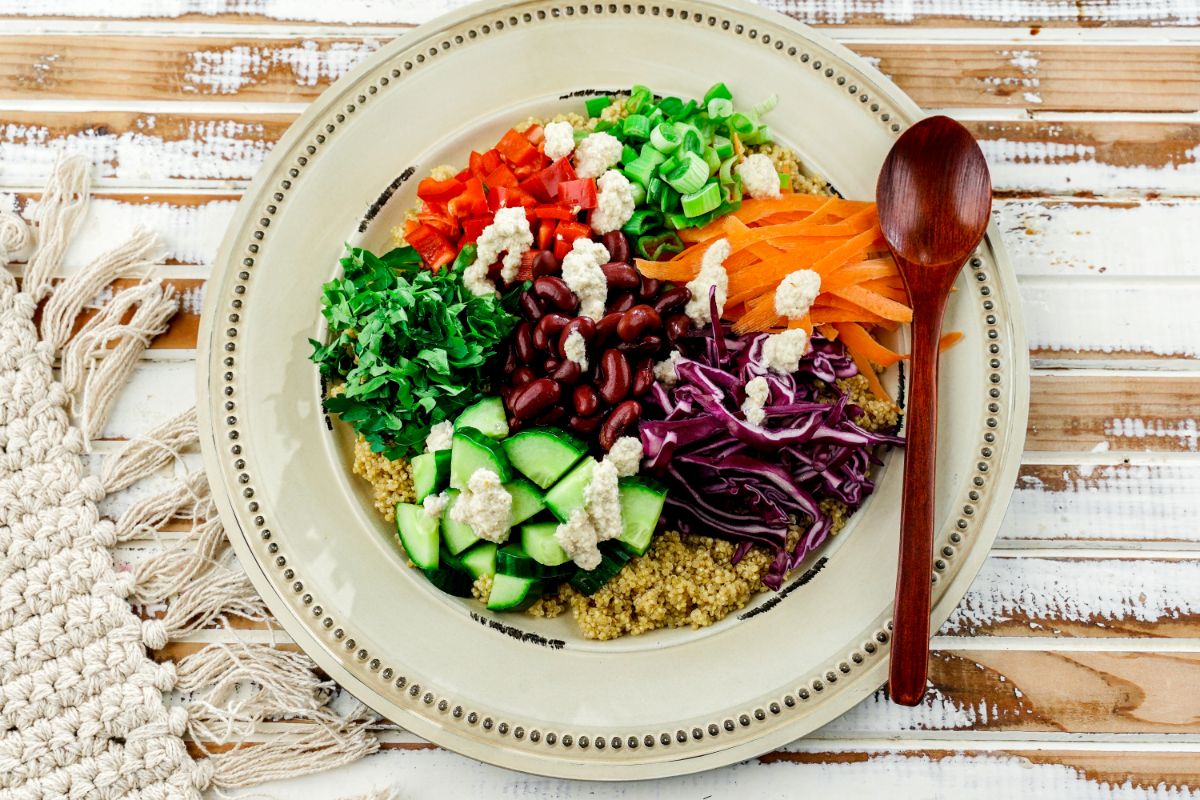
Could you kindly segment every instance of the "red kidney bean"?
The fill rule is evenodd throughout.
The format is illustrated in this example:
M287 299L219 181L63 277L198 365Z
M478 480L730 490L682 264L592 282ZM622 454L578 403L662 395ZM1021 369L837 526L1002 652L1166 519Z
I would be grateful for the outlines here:
M533 281L531 291L545 306L569 313L575 312L579 304L577 297L562 279L554 276L541 276Z
M646 357L639 361L633 371L631 393L633 397L640 397L648 391L653 384L655 379L654 370L654 359L651 357Z
M546 358L543 363L543 371L547 374L553 374L558 368L563 361L553 356Z
M644 301L648 301L658 295L661 291L662 283L659 279L649 278L642 276L640 281L639 298Z
M611 231L602 235L602 243L610 255L610 259L614 262L630 262L630 250L626 236L620 231Z
M540 378L515 389L512 394L510 404L513 415L519 419L526 420L531 419L561 400L561 390L558 383L549 378Z
M570 360L564 360L549 377L566 387L574 386L579 381L582 376L582 371L578 363Z
M516 357L522 364L531 364L535 356L534 339L533 335L534 327L527 321L521 321L517 326L515 331L513 347Z
M568 427L574 432L585 436L593 434L600 426L604 419L602 415L598 413L590 416L572 415L568 420Z
M634 400L626 400L609 412L601 427L599 435L599 443L604 451L609 451L617 439L624 435L627 429L639 420L641 409L640 404Z
M504 363L502 366L502 374L509 375L517 368L518 364L514 346L510 345L506 350Z
M629 365L627 359L619 350L609 349L603 355L600 362L600 367L603 376L597 387L600 394L606 402L614 405L626 397L629 391L631 378Z
M662 293L654 303L654 308L661 316L681 311L691 299L691 291L685 286L680 286Z
M586 344L590 342L595 336L597 332L597 323L589 317L577 317L569 322L563 328L559 336L558 343L558 350L559 354L565 354L565 344L567 340L573 332L578 332Z
M600 267L604 274L610 290L625 290L638 289L641 284L641 278L634 267L624 262L613 261Z
M615 336L617 325L622 316L622 312L614 312L605 314L597 324L597 329L596 336L598 344L602 345L608 342Z
M523 292L520 296L518 303L523 316L532 323L536 323L544 315L544 311L535 296L529 292Z
M609 297L607 312L623 312L634 306L637 301L635 294L628 292L620 292L613 296Z
M502 386L498 391L505 406L511 411L511 402L515 389L513 386Z
M518 419L515 417L508 417L508 425L509 433L512 434L519 432L523 426L523 421Z
M546 426L553 425L560 421L567 413L565 408L559 404L550 408L537 417L533 422L539 426Z
M543 352L548 352L551 346L551 342L556 340L562 329L569 321L568 317L558 313L550 312L543 317L533 329L532 343L534 347Z
M658 335L649 335L636 342L622 342L617 346L620 351L631 357L649 355L653 355L659 352L663 346L663 338Z
M686 314L675 314L667 317L665 327L668 340L673 343L681 337L687 334L691 327L692 321Z
M658 313L650 306L642 304L634 306L623 314L617 325L617 333L620 339L626 342L630 342L640 339L645 333L656 330L661 327L661 319Z
M536 376L532 369L526 367L519 367L512 372L511 376L512 386L518 387L535 380Z
M531 272L534 279L546 275L555 275L560 272L561 266L559 261L552 251L546 250L540 252L533 260L531 266Z
M584 384L575 387L573 394L573 405L576 412L579 416L585 417L594 415L600 408L600 398L594 387Z

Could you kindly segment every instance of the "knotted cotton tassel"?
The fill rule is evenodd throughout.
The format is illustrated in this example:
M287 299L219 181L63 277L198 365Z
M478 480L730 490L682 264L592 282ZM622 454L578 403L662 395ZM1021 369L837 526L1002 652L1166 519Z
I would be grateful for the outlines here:
M149 231L139 230L132 238L120 246L102 254L82 270L67 277L55 290L43 310L40 328L43 341L50 343L56 355L71 337L74 323L86 304L95 299L103 289L118 278L139 272L141 278L154 264L152 256L157 247L157 238Z
M88 204L89 162L81 155L61 157L54 168L34 214L37 230L37 245L25 268L23 291L39 303L50 291L53 277L60 272L64 255L71 237Z
M149 536L160 530L171 519L205 519L217 516L204 471L196 470L181 478L174 479L166 490L131 505L117 520L115 534L118 541L128 541L134 538Z
M5 266L22 251L28 248L32 242L32 234L30 228L20 216L10 211L0 211L0 266Z
M177 639L184 634L201 629L231 616L238 616L251 620L265 621L271 618L269 612L247 577L239 568L235 571L222 566L214 566L206 573L192 580L184 591L170 599L166 613L162 620L149 620L151 630L143 632L147 645L153 649L161 649L168 641Z
M156 554L138 563L134 570L134 584L128 598L131 603L147 605L162 602L184 591L195 582L203 582L208 572L218 564L218 558L227 545L224 530L218 519L214 517L195 527L189 536L171 548Z
M88 441L99 436L118 393L125 385L138 359L154 337L163 332L179 308L174 288L148 282L120 292L98 315L87 322L72 341L67 344L62 355L62 378L64 386L75 396L74 407ZM121 321L132 307L134 313L127 324Z
M195 408L191 408L175 417L169 419L140 437L132 440L118 453L104 462L100 480L108 494L120 491L157 472L181 457L182 451L198 443L198 428Z

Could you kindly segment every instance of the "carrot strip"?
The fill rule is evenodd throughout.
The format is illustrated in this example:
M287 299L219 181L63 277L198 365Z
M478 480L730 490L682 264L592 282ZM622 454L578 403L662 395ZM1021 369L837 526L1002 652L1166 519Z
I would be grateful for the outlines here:
M874 325L882 325L889 321L868 312L860 310L852 310L823 307L815 307L809 312L815 322L823 324L853 322Z
M846 346L860 353L871 361L885 367L890 366L902 360L902 356L878 343L862 326L855 322L833 323Z
M827 324L819 324L815 326L819 332L829 341L836 341L839 335L838 331L833 325Z
M763 331L775 326L781 318L776 311L774 302L775 292L771 291L762 296L754 305L748 305L744 314L734 323L733 328L734 333L740 335L747 333Z
M658 262L641 259L635 259L635 265L641 274L648 278L678 282L686 282L692 280L699 271L699 260L692 262L683 263L675 261Z
M782 197L744 200L739 210L732 214L742 221L749 224L774 214L797 212L810 212L815 214L819 210L836 213L840 216L852 215L867 207L873 207L874 203L844 200L840 198L808 194L796 193Z
M848 286L836 290L831 293L858 305L884 318L906 323L911 322L912 318L912 310L907 306L876 293L858 286Z
M790 329L801 329L805 330L807 336L811 337L813 329L813 323L810 315L806 314L804 317L797 319L789 319L785 326Z
M964 338L964 333L961 331L952 331L941 336L939 343L939 351L943 352L956 344Z
M875 240L880 234L878 226L873 227L846 240L813 264L810 268L824 276L852 261L861 260L862 254Z
M859 370L866 380L871 391L880 399L890 403L894 402L880 381L878 376L868 359L858 353L847 344L847 349Z
M834 272L826 279L822 281L821 291L828 291L850 285L861 283L871 289L870 283L873 279L886 278L897 274L897 268L892 260L884 259L865 261L844 267Z

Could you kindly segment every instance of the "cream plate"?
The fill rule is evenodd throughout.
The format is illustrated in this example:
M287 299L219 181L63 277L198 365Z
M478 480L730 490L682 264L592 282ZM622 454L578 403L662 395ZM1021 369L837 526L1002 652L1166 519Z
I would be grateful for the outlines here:
M407 33L329 89L289 130L247 192L227 233L205 301L200 384L204 458L222 516L243 566L286 629L317 663L361 700L418 735L484 761L535 773L589 779L645 778L697 771L755 756L812 731L874 691L885 680L898 536L901 454L892 453L872 499L782 592L759 594L748 608L709 629L666 631L604 643L582 641L569 616L550 621L486 612L479 605L441 595L410 568L349 470L347 438L327 428L308 339L322 336L318 299L348 239L381 249L415 197L415 182L437 163L464 163L469 149L486 147L520 119L582 108L582 96L645 84L660 92L696 96L721 79L745 105L779 94L768 123L813 172L826 176L849 198L873 198L877 170L897 134L921 115L916 105L861 59L804 26L753 6L686 0L583 2L533 0L476 5ZM1014 482L1026 424L1028 365L1015 282L994 229L960 279L946 325L967 335L943 357L933 624L946 620L988 552Z

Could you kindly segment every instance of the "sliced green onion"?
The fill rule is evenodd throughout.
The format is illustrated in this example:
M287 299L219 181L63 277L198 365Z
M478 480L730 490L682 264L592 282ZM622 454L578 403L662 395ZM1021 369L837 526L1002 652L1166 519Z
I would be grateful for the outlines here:
M678 206L680 194L668 184L665 183L659 201L659 208L664 214L675 210Z
M667 184L655 175L649 182L647 186L646 203L650 206L655 207L660 202L663 191Z
M649 88L641 85L636 85L632 87L630 98L626 102L626 108L630 114L638 114L649 107L653 101L653 93Z
M637 150L633 147L627 144L623 148L621 160L621 163L627 165L634 161L639 155Z
M631 181L641 184L643 187L647 187L651 179L654 175L659 165L639 155L636 159L625 165L622 171Z
M675 170L681 162L683 155L681 152L676 152L675 154L670 156L660 164L659 172L663 175L669 174Z
M712 99L717 98L721 99L732 100L732 95L730 91L723 82L719 82L710 87L704 96L704 103L707 105Z
M640 157L659 165L667 161L668 156L653 146L653 143L646 143L641 146Z
M624 233L633 236L640 236L660 226L663 220L662 214L654 209L640 209L633 214L622 229Z
M731 156L722 162L718 171L719 180L723 183L732 183L734 180L733 168L736 164L737 158Z
M678 148L682 140L682 136L679 126L673 122L662 122L651 131L650 140L655 149L665 154L670 154Z
M635 249L642 258L658 261L666 259L681 252L685 249L684 244L677 234L672 231L664 231L654 235L640 237L635 245Z
M732 142L729 138L718 135L713 137L712 146L715 150L719 158L723 161L733 156L734 152Z
M681 120L685 119L694 113L698 106L697 102L693 99L691 99L679 109L677 113L671 115L671 118L675 120Z
M791 175L787 173L778 173L781 191L790 191L791 187Z
M664 113L661 108L656 106L647 116L651 127L652 127L664 119Z
M599 120L591 132L606 132L611 130L615 127L617 127L617 123L606 120ZM575 135L578 136L578 131Z
M643 140L649 139L650 134L650 124L648 118L641 114L631 114L623 120L622 128L624 135L632 139Z
M730 204L737 203L740 208L740 203L743 198L743 194L740 179L737 179L731 182L721 184L722 198L724 204Z
M682 195L681 204L685 216L692 218L716 209L723 202L719 184L714 181L703 186L700 190Z
M747 133L748 134L755 130L756 124L750 117L743 113L734 113L729 117L728 121L729 129L744 138Z
M635 182L631 184L631 189L630 194L635 206L643 204L646 196L646 189L640 184Z
M703 158L692 152L688 152L683 155L678 166L673 170L663 176L665 181L682 194L686 194L700 190L710 175L708 165Z
M667 96L658 105L658 109L666 116L671 117L677 113L683 108L684 104L680 98L672 96Z
M588 117L598 117L602 111L613 103L613 99L611 96L592 97L585 101L585 109Z
M679 149L688 152L695 154L700 154L704 146L700 133L693 127L690 127L684 132Z
M754 115L761 116L771 111L777 106L778 100L778 95L773 93L752 108Z
M734 113L734 108L732 100L718 97L715 97L707 102L707 112L709 117L714 120L722 120L728 117Z
M744 144L751 145L757 145L770 142L772 139L769 129L766 125L762 125L741 137Z
M702 156L707 164L710 176L716 174L721 165L721 160L713 147L706 147Z

